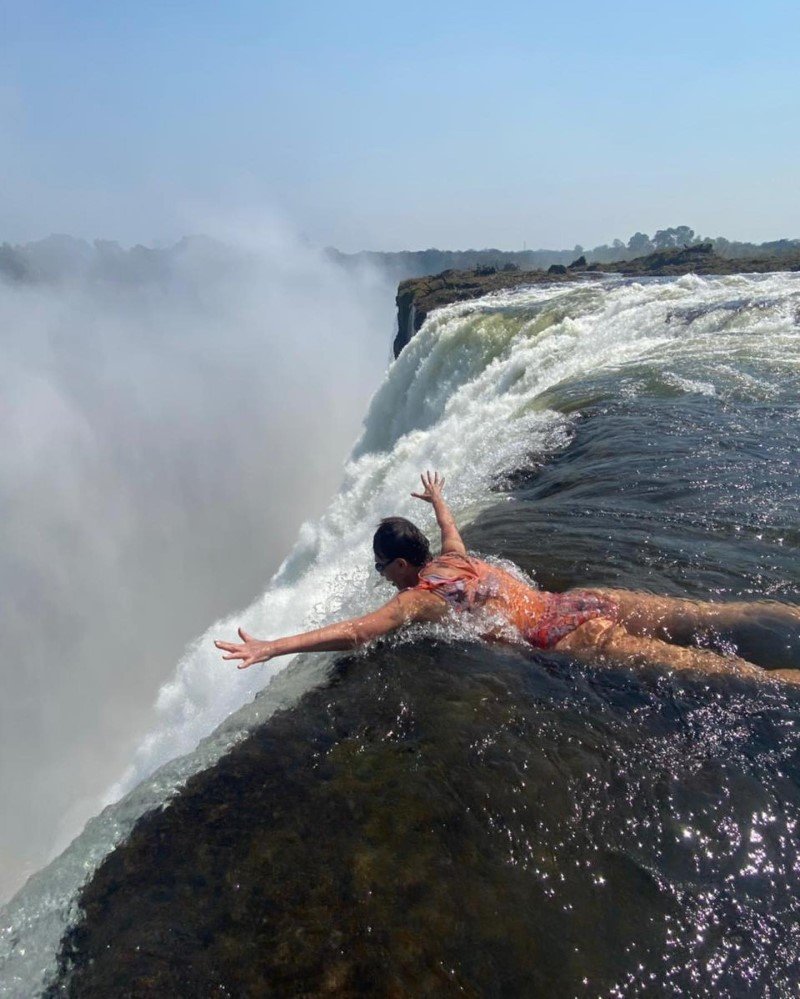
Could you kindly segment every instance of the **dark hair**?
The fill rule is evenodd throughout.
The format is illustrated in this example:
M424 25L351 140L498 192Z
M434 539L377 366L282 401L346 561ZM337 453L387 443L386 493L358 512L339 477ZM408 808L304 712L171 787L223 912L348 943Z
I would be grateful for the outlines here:
M390 517L382 519L373 537L373 547L376 557L384 559L404 557L411 565L422 566L432 559L428 540L418 527L404 517Z

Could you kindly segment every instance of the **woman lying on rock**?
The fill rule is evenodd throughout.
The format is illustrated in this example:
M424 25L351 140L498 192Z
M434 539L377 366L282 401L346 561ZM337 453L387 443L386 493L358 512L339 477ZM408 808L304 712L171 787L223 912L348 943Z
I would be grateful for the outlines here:
M422 476L423 491L412 496L432 504L441 533L441 555L432 557L427 539L413 523L399 516L382 520L373 538L376 571L397 588L399 594L375 612L298 635L263 642L239 629L242 643L214 642L228 660L240 660L240 670L282 655L302 652L351 650L414 622L437 622L455 613L471 615L483 639L495 642L525 642L536 648L558 650L594 662L599 658L636 665L661 664L672 668L731 673L760 679L773 677L800 684L800 669L778 668L796 660L800 646L800 608L774 602L709 603L606 588L573 589L561 594L537 590L503 568L469 556L442 493L444 478L430 472ZM771 657L765 669L735 655L723 655L691 645L704 634L739 649L744 647L753 658Z

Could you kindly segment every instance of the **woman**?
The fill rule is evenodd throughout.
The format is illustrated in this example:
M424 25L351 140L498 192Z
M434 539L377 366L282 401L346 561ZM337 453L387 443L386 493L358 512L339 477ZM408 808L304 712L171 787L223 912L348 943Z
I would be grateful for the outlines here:
M441 554L433 559L425 535L409 521L398 517L383 519L373 539L376 570L399 591L393 599L372 613L291 637L262 642L239 628L241 643L215 642L226 660L240 660L240 670L282 655L301 652L350 650L414 622L437 622L454 613L469 615L482 638L497 642L524 642L537 648L554 649L595 662L599 658L637 665L662 664L673 668L732 673L760 679L772 677L800 684L800 669L768 667L795 661L800 641L800 608L772 602L704 603L612 589L574 589L560 595L537 590L504 569L469 556L442 493L444 478L429 472L422 477L423 492L411 495L432 504L441 533ZM770 648L766 639L777 636L764 669L740 657L688 646L705 634L747 650L756 659Z

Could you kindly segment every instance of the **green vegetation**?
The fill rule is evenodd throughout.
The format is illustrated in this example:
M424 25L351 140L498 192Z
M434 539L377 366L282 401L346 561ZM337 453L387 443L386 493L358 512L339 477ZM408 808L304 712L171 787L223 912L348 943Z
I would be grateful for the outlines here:
M362 263L371 263L388 272L393 279L398 280L440 273L447 270L487 272L485 268L494 268L498 271L509 269L509 265L526 271L546 269L552 265L568 266L580 255L585 255L588 264L628 261L657 252L710 242L716 256L734 259L751 259L796 255L800 250L800 239L780 239L759 244L729 240L724 237L698 237L690 226L682 225L656 231L652 236L638 231L625 242L619 239L591 248L577 245L570 249L544 249L513 251L489 249L455 251L434 249L390 253L373 251L345 254L330 247L325 251L331 259L345 266L356 266Z

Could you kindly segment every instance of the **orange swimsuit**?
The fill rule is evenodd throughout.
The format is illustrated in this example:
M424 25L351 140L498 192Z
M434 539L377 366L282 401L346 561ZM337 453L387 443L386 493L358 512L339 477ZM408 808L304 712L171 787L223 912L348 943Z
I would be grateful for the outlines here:
M431 592L441 597L457 612L482 612L489 619L494 618L512 625L526 641L538 648L552 648L561 639L590 619L601 617L618 620L619 606L608 596L589 590L574 590L559 594L536 590L502 568L464 555L449 553L435 558L420 570L419 582L415 588Z

